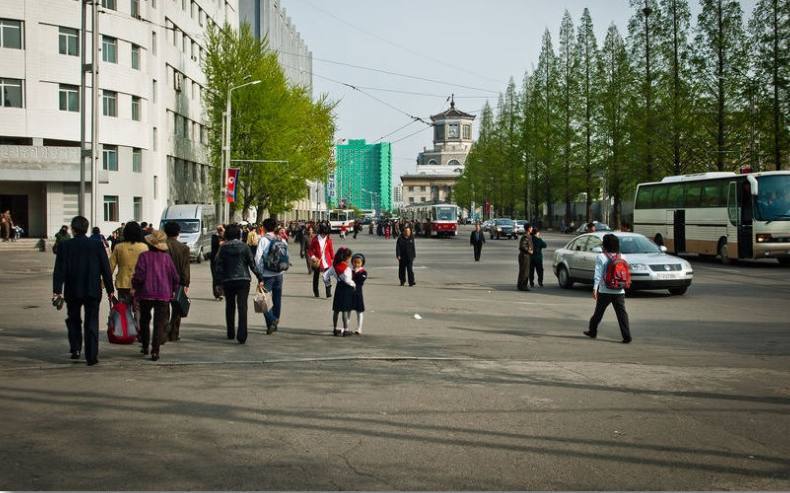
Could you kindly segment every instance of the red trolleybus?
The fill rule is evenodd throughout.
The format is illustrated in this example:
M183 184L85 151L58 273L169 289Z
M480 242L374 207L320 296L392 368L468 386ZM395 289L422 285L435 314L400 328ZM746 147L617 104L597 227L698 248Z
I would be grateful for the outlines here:
M458 207L454 204L421 204L417 205L411 205L404 208L404 219L421 223L422 228L422 233L426 236L456 236L458 229Z

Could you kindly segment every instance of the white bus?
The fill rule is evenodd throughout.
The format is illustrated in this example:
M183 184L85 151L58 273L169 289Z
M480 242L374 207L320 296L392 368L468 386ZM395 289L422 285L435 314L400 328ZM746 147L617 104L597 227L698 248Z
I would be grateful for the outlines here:
M356 218L354 210L350 209L334 209L329 212L329 220L332 232L339 232L342 226L346 225L347 231L351 232Z
M737 259L775 258L783 265L790 264L790 171L766 172L742 174L722 172L666 177L659 182L643 183L637 186L634 210L634 231L650 238L677 254L692 253L703 255L717 255L725 265Z

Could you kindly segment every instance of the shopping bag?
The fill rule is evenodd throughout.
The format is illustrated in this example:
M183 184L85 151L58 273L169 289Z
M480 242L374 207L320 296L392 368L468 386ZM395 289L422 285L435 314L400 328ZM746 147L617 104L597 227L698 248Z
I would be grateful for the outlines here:
M259 286L253 298L254 310L257 313L267 313L272 305L271 293L264 288Z

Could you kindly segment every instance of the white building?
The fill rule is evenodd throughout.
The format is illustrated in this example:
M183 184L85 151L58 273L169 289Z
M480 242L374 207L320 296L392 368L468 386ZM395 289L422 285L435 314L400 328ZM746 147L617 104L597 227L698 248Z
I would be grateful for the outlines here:
M158 222L164 207L173 203L211 202L208 179L207 131L203 106L205 81L200 64L205 52L205 29L212 23L238 25L238 0L101 0L99 19L100 46L99 81L101 108L98 129L100 147L96 223L105 233L130 219ZM72 0L18 0L0 2L0 209L11 208L15 221L25 226L31 236L52 235L78 211L80 132L80 47L81 2ZM90 214L90 186L88 182L85 213ZM88 63L93 33L87 32ZM89 80L87 114L91 113ZM90 167L85 174L90 182Z

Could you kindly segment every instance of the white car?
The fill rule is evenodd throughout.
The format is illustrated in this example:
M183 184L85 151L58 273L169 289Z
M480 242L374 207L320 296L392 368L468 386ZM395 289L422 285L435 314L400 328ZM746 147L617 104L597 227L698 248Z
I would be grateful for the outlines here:
M683 295L691 284L693 279L693 270L691 264L686 260L667 254L665 246L660 247L640 234L616 232L597 232L578 236L556 251L553 265L553 269L561 287L567 289L572 287L574 283L593 284L596 257L601 253L602 239L607 234L614 234L618 237L622 256L630 264L632 284L630 290L667 290L673 295Z
M514 230L515 234L520 235L526 234L525 233L525 229L527 222L526 220L515 220L514 223L515 223Z

